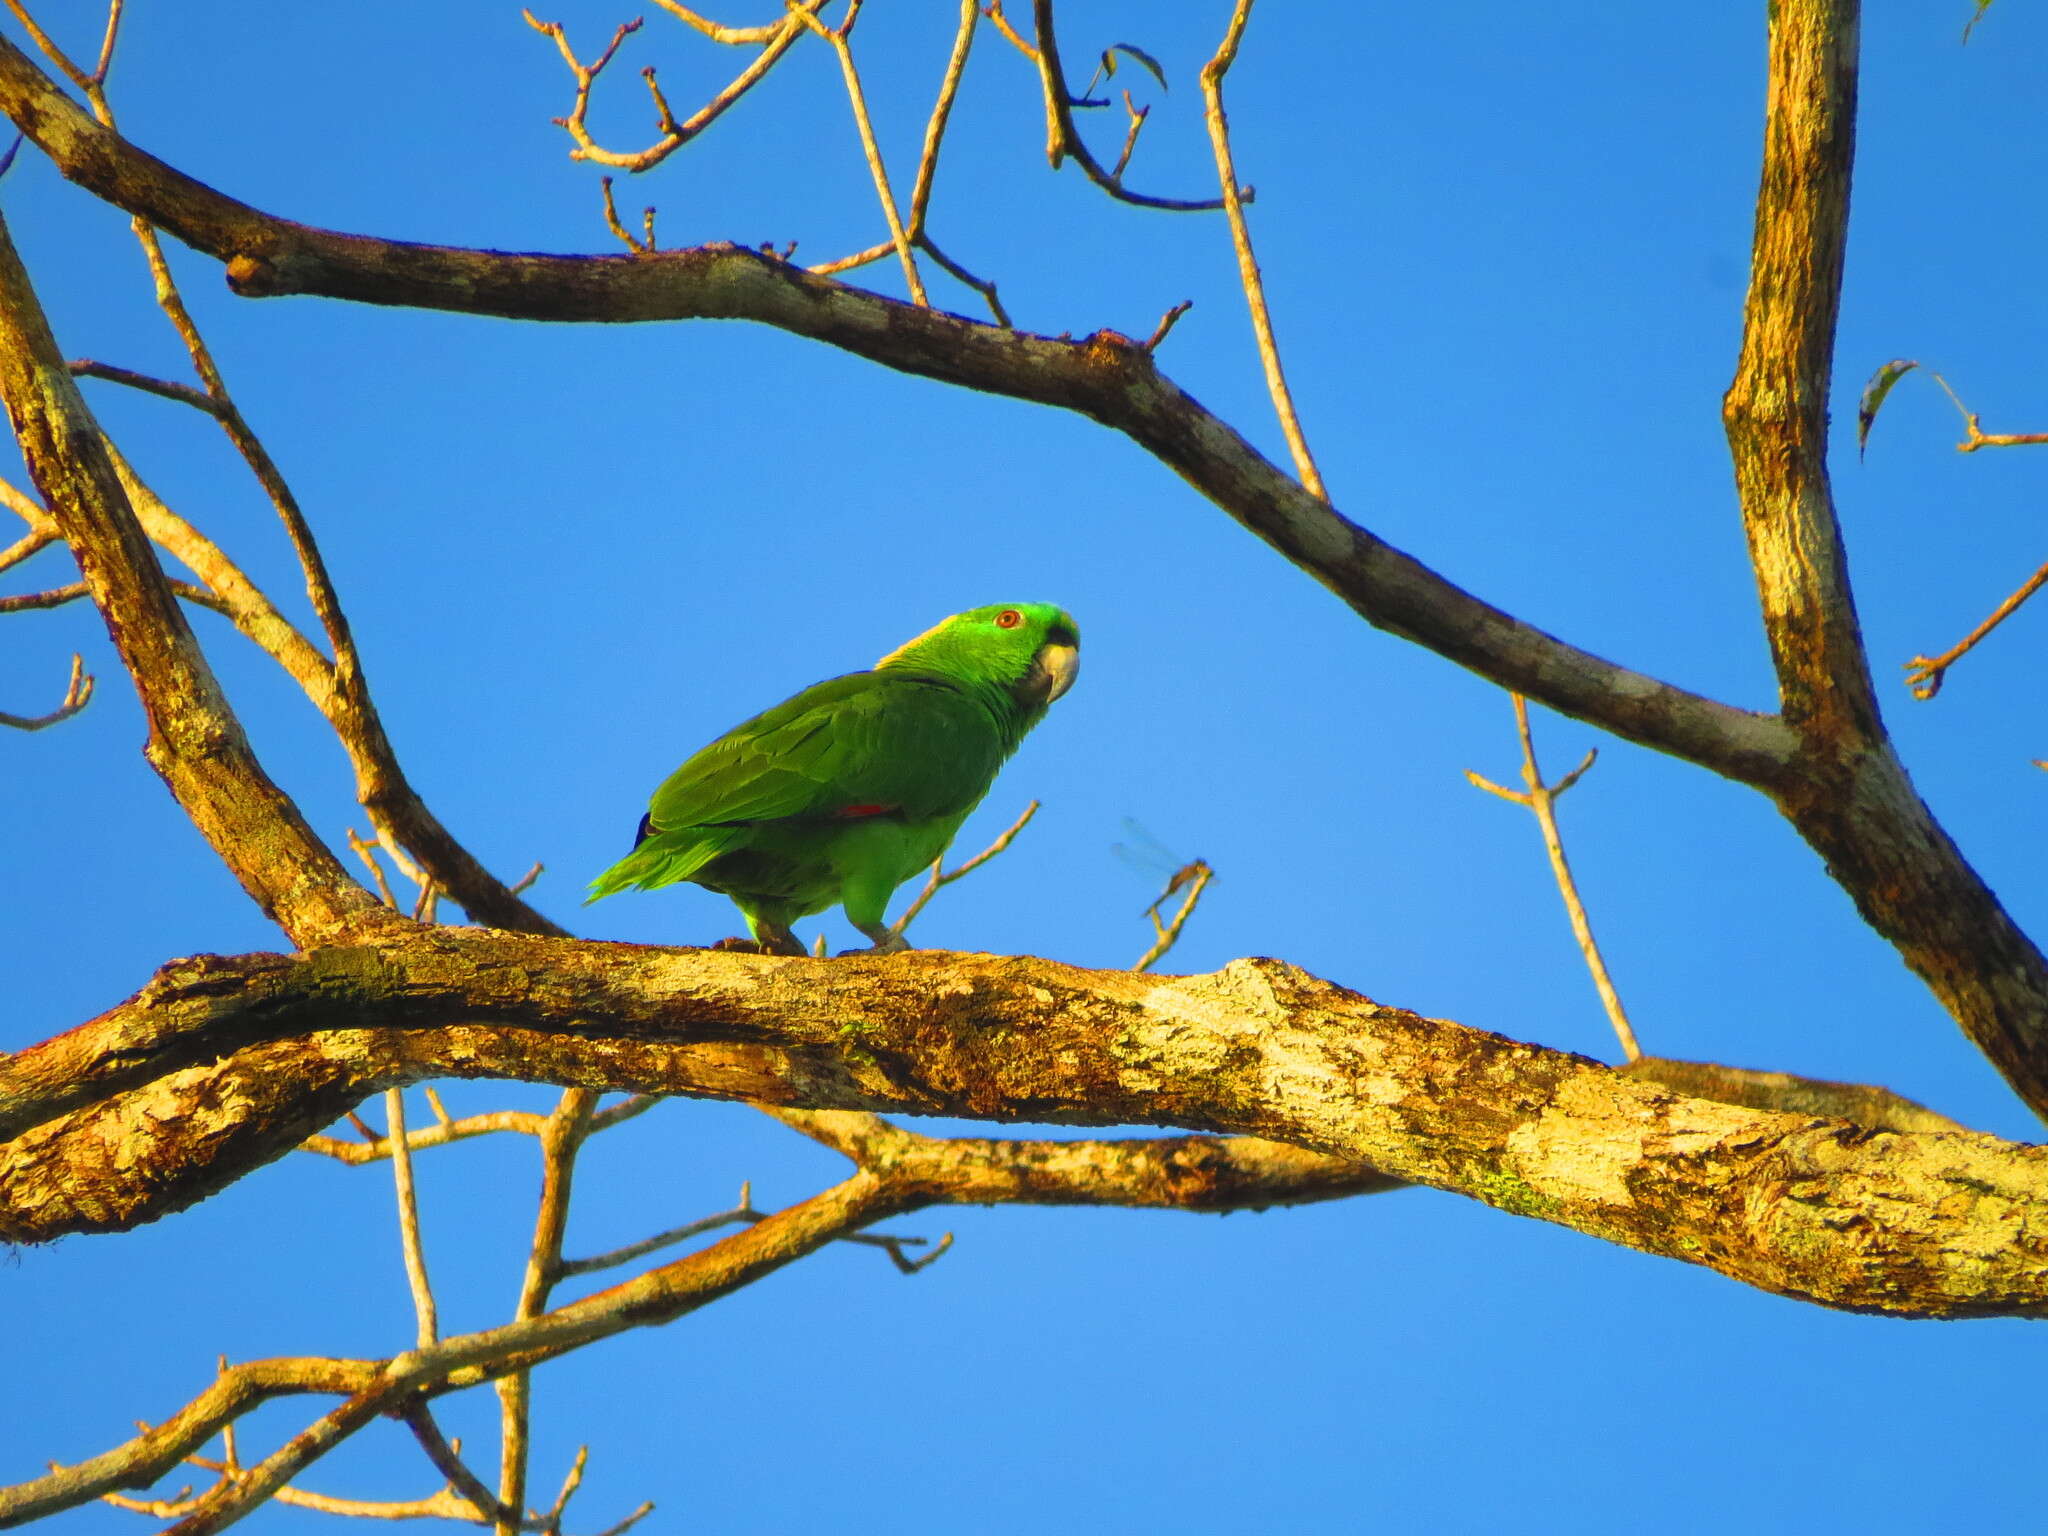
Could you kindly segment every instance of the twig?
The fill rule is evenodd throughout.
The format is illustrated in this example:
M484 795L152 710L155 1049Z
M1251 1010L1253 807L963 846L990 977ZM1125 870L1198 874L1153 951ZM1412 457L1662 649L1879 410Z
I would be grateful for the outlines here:
M644 238L636 236L626 229L619 216L613 195L613 177L605 176L600 179L602 203L607 229L636 255L646 256L656 253L657 248L654 236L655 209L650 205L645 208L643 214Z
M82 358L70 360L68 366L73 376L113 382L150 394L190 406L218 419L221 414L218 402L202 390L189 385L161 379L119 366Z
M1038 65L1047 119L1047 157L1054 170L1071 157L1092 182L1119 200L1140 206L1171 211L1214 211L1225 206L1219 199L1187 200L1157 197L1130 191L1095 159L1076 129L1072 115L1074 100L1067 88L1054 34L1051 0L1033 0L1036 48L1023 50ZM1008 34L1009 28L996 11L990 11L991 19Z
M1143 350L1149 353L1154 351L1166 338L1182 316L1192 308L1193 300L1186 300L1175 305L1165 312L1151 337L1143 345Z
M474 1115L407 1132L406 1142L413 1153L491 1134L512 1133L539 1136L548 1117L524 1111L503 1110ZM300 1150L326 1156L338 1162L354 1166L379 1161L394 1155L391 1140L371 1132L365 1141L351 1141L323 1135L310 1136L298 1145Z
M580 1445L554 1502L547 1513L541 1517L540 1524L543 1530L559 1531L560 1523L569 1501L580 1486L588 1460L588 1447Z
M82 90L89 90L95 83L94 77L83 70L69 57L39 25L21 0L6 0L7 6L41 52L66 75L73 85Z
M1549 860L1574 933L1605 1010L1628 1062L1641 1058L1640 1047L1597 944L1565 854L1555 814L1555 801L1578 782L1597 759L1597 749L1589 750L1579 765L1554 785L1545 785L1537 762L1525 699L1520 693L1511 693L1522 754L1523 793L1507 789L1468 769L1465 776L1477 787L1533 811L1539 823Z
M908 228L913 239L924 229L941 146L977 26L978 14L976 0L961 0L961 14L954 44L935 105L928 120L910 205Z
M1979 415L1967 408L1942 374L1933 371L1933 376L1964 419L1967 436L1955 448L1960 453L1971 453L1986 447L2024 446L2048 443L2048 433L1987 434L1982 431Z
M54 531L44 522L37 522L30 530L13 544L0 551L0 570L5 570L25 561L57 541ZM0 487L10 491L14 488L0 480ZM0 499L9 499L0 495Z
M784 24L780 21L749 27L728 27L712 21L672 0L655 0L665 9L715 42L735 46L770 42Z
M480 1522L485 1520L500 1521L508 1515L516 1521L520 1512L504 1510L481 1478L464 1462L442 1433L425 1402L415 1398L400 1409L398 1415L409 1427L431 1463L457 1492L473 1507L472 1517Z
M736 1206L616 1249L581 1260L564 1261L558 1269L561 1279L617 1267L648 1254L729 1225L760 1223L768 1216L752 1206L750 1182L743 1184ZM931 1252L912 1260L903 1252L906 1247L923 1247L932 1241L923 1237L860 1233L842 1234L838 1240L883 1249L902 1274L917 1273L950 1248L954 1237L950 1232L943 1234Z
M110 0L107 19L100 52L91 78L97 84L104 84L110 70L124 8L124 0Z
M423 864L477 919L524 931L559 934L563 931L515 897L447 832L408 784L370 696L356 648L330 576L300 506L274 460L239 411L174 282L155 230L138 215L130 222L155 280L157 301L183 342L222 426L273 504L304 573L308 595L330 641L332 670L242 577L242 586L258 600L250 603L248 624L240 612L232 615L246 634L268 631L281 661L296 640L309 654L292 670L333 727L355 771L358 798L388 851L410 873L401 844L421 852ZM187 549L198 545L199 557L233 570L216 548L160 505L156 525L138 508L151 537L167 544L226 597L228 589L197 565ZM96 81L85 88L94 119L111 131L116 123L102 86ZM139 482L117 453L110 455L131 497ZM187 536L185 549L168 544L161 528L168 523Z
M718 42L764 44L761 55L686 120L677 120L659 89L652 68L642 71L656 106L660 137L645 149L629 152L611 151L594 142L586 123L591 85L625 36L642 24L637 20L621 28L596 64L586 67L577 60L559 23L538 21L530 12L522 12L533 29L553 39L578 84L570 115L553 119L575 141L569 157L638 174L655 167L717 120L773 68L805 30L793 17L760 28L720 28L670 0L656 1ZM828 0L801 0L801 11L814 15Z
M456 1119L450 1118L431 1084L423 1089L438 1121L433 1127L407 1131L407 1144L412 1152L422 1151L485 1135L506 1133L542 1136L550 1117L532 1112L508 1110L487 1112ZM357 1142L315 1134L299 1144L299 1150L323 1155L348 1165L362 1165L392 1157L392 1142L351 1116L366 1139ZM592 1115L585 1139L637 1117L665 1100L665 1094L636 1094Z
M438 1341L437 1311L426 1266L419 1225L410 1144L406 1128L402 1089L394 1087L385 1091L387 1139L390 1144L403 1259L415 1307L418 1347L428 1348Z
M193 1509L165 1532L163 1536L210 1536L272 1498L306 1466L376 1417L390 1389L375 1385L357 1393L288 1440L283 1447L241 1476L226 1478L197 1501Z
M942 873L943 855L932 863L927 882L911 905L890 929L891 936L900 938L908 927L941 888L964 877L1006 850L1040 808L1040 802L1034 799L1011 825L982 851L948 873Z
M906 1245L924 1246L930 1240L920 1237L896 1237L868 1234L849 1234L842 1241L876 1246L884 1250L900 1273L910 1276L929 1266L951 1249L955 1235L949 1231L943 1233L927 1254L912 1259L903 1250Z
M324 1495L290 1485L277 1488L270 1496L273 1503L349 1518L387 1520L391 1521L432 1518L478 1523L482 1513L476 1505L445 1488L423 1499L386 1501L350 1499ZM193 1513L204 1501L207 1495L194 1496L188 1487L169 1500L134 1499L115 1494L101 1494L101 1503L162 1518L175 1518ZM220 1486L231 1486L234 1480L226 1463L196 1456L187 1459L190 1464L224 1474Z
M888 256L895 251L894 241L884 241L853 254L805 268L814 275L828 276L867 265Z
M83 580L52 588L28 593L0 596L0 614L54 609L85 597L90 589Z
M1986 637L2048 581L2048 564L2044 564L1960 642L1936 659L1917 655L1906 665L1906 682L1914 697L1923 701L1933 698L1940 690L1947 670Z
M1035 65L1040 61L1038 51L1016 31L1003 12L1002 0L988 0L981 10L997 29L1024 57Z
M1117 161L1110 175L1119 182L1131 159L1143 125L1149 115L1150 105L1140 108L1136 106L1127 88L1121 93L1129 116L1127 134Z
M563 1244L577 1156L600 1095L593 1091L574 1087L564 1092L541 1134L542 1186L534 1233L513 1324L532 1322L546 1310L548 1299L561 1274ZM528 1470L531 1389L529 1373L520 1369L499 1380L501 1435L498 1498L505 1510L523 1511ZM497 1536L514 1536L518 1522L505 1520L502 1512L495 1523Z
M790 1L792 17L829 43L837 56L862 146L912 301L921 307L930 306L913 254L910 239L899 214L869 115L859 73L852 56L849 34L860 13L862 0L850 0L845 20L836 28L827 28L817 18L814 10Z
M0 711L0 726L26 731L41 730L77 715L91 699L94 687L94 677L83 671L82 657L74 652L64 701L55 710L40 716L20 716Z
M1222 96L1222 81L1235 60L1253 0L1238 0L1219 50L1201 70L1206 119L1243 287L1247 300L1268 389L1303 488L1327 503L1328 494L1307 443L1284 374L1260 274L1243 209L1244 196L1237 179Z
M591 140L586 127L590 93L596 79L609 64L626 38L641 28L644 22L638 18L619 24L609 42L593 63L587 66L580 61L568 42L565 27L560 23L539 21L531 11L523 9L521 14L530 27L553 41L577 85L572 109L567 117L552 120L569 132L578 145L571 157L593 159L603 163L614 163Z
M376 856L380 848L378 843L360 837L352 826L346 833L348 843L369 870L381 900L386 907L397 910L397 903L388 883L381 863Z
M650 1093L633 1094L612 1105L597 1111L591 1116L586 1132L586 1138L616 1126L645 1113L666 1100L666 1095Z
M651 1253L725 1226L756 1221L763 1215L751 1205L751 1183L744 1183L736 1207L704 1217L631 1244L583 1259L562 1261L558 1269L558 1276L563 1279L619 1266Z
M996 285L993 280L983 281L952 259L936 245L928 233L920 230L915 238L915 243L935 260L950 275L963 284L976 290L988 305L997 324L1006 328L1014 328L1010 317L998 298Z

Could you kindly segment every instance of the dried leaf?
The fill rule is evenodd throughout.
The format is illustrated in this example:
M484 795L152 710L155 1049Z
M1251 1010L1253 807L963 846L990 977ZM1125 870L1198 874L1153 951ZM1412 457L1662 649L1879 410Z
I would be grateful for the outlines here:
M1101 72L1104 76L1113 77L1117 68L1115 56L1119 51L1126 54L1147 69L1164 89L1170 88L1162 67L1152 55L1134 45L1126 43L1117 43L1104 50L1101 61ZM1981 0L1981 4L1988 4L1990 0Z
M1908 372L1919 366L1916 360L1894 359L1881 367L1872 377L1866 386L1860 399L1858 409L1858 436L1859 456L1863 455L1871 426L1882 403L1896 382Z

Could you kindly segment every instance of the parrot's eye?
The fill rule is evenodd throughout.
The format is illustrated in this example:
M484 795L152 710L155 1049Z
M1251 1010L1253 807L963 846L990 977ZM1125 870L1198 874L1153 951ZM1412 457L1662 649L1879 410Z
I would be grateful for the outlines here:
M1005 629L1013 629L1019 626L1023 621L1023 615L1016 609L1006 609L996 616L995 622L998 627Z

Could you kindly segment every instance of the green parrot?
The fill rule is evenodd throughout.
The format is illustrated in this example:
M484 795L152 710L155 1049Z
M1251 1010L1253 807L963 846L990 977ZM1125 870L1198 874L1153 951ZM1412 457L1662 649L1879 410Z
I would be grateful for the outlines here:
M1051 603L989 605L952 616L881 658L872 669L822 681L728 732L689 758L655 791L632 852L592 881L591 902L629 887L648 889L687 880L731 897L764 952L803 955L790 924L838 903L879 953L905 947L883 921L895 888L941 856L1006 759L1077 675L1079 637L1073 618Z

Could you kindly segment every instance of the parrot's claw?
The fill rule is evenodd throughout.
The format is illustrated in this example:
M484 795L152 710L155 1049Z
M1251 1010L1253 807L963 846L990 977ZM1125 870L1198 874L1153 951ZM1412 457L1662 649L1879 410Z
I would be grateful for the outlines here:
M737 936L732 936L720 940L708 947L712 952L763 953L763 946L753 939Z
M912 947L900 934L886 928L868 929L864 927L862 931L875 941L870 947L840 951L837 958L856 956L878 956L904 952Z

